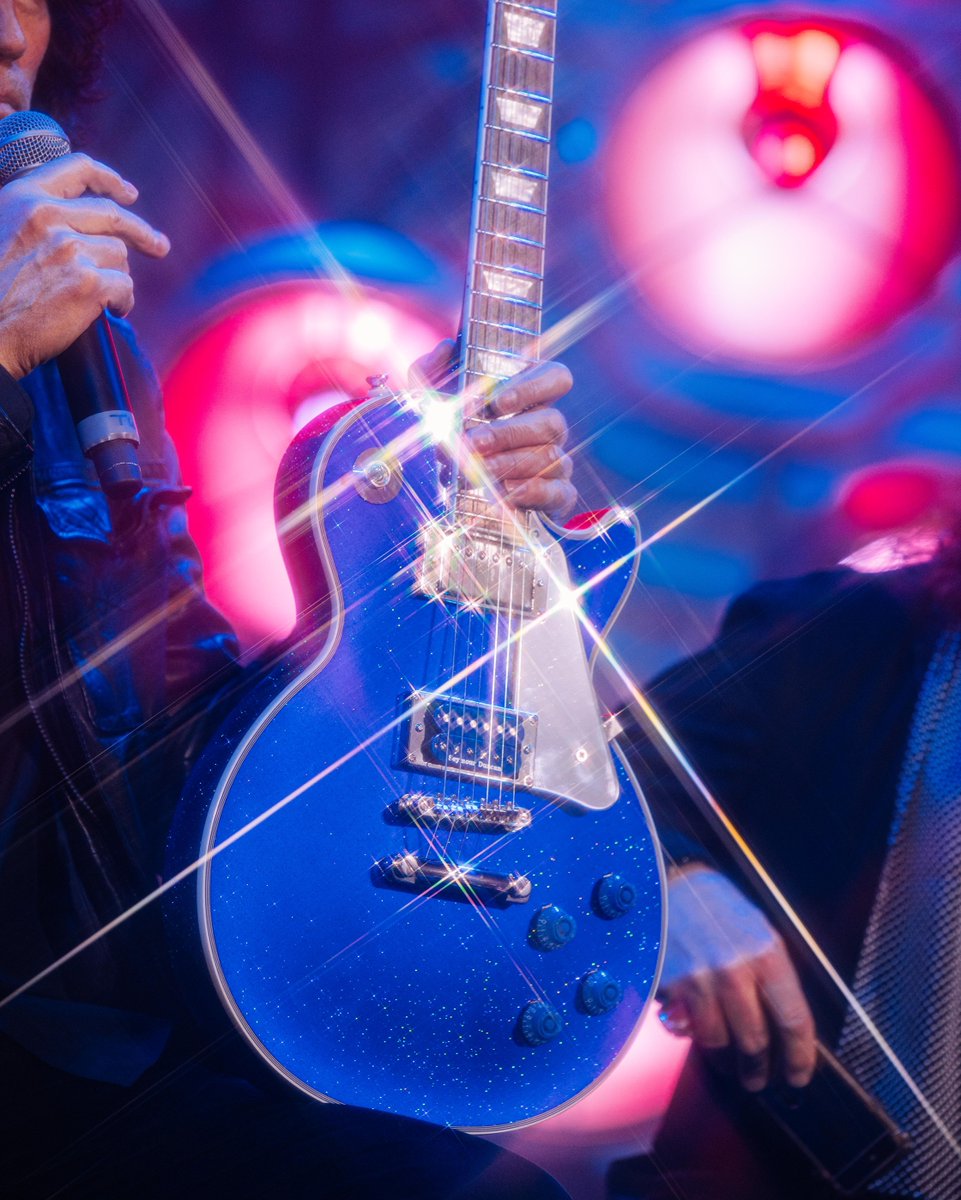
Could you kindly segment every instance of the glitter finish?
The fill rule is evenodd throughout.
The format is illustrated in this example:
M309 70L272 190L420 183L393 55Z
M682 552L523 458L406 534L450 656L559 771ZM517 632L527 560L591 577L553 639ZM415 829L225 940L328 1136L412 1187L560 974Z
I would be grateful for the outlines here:
M662 936L661 866L644 803L619 756L612 763L620 798L610 807L590 809L516 784L426 773L407 762L408 699L463 671L456 693L472 703L513 705L511 665L503 651L505 617L466 611L416 592L419 521L444 512L434 453L421 449L404 464L404 488L391 504L372 505L354 487L334 489L324 512L317 570L336 576L335 628L343 616L342 633L313 661L294 651L207 750L188 793L179 855L208 853L285 797L295 797L215 857L199 876L197 896L203 952L222 1003L253 1048L297 1086L317 1096L471 1128L502 1127L538 1118L577 1097L611 1064L633 1032L654 987ZM533 885L529 904L483 903L454 881L416 892L386 885L375 864L408 852L482 872L526 876ZM359 456L411 430L413 418L388 403L342 422L333 441L313 446L314 490L348 475ZM519 804L533 813L529 824L398 820L399 799L416 793L458 795L469 805ZM615 526L601 536L571 543L574 584L626 552L632 537L628 526ZM530 938L532 916L552 904L576 922L576 938L547 951ZM616 920L605 919L595 907L599 880L617 874L637 888L635 904ZM601 968L624 989L611 1012L589 1013L578 999L584 978ZM603 628L631 573L627 565L585 596L594 623ZM535 1046L523 1034L524 1013L556 1010L563 1028ZM566 664L544 664L545 675L574 690ZM209 808L200 844L187 832ZM490 653L490 662L471 672L471 664Z

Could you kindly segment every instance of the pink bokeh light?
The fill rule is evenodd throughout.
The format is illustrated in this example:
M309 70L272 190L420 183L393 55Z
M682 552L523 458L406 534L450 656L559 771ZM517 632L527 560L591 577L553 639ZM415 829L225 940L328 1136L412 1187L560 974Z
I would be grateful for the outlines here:
M961 188L953 122L940 101L881 36L851 23L763 19L715 29L684 44L650 73L625 103L607 147L606 184L614 247L653 312L673 335L695 351L755 363L805 367L845 353L894 321L924 295L957 245Z
M206 587L212 602L230 618L246 648L263 638L282 637L294 623L294 601L274 529L273 490L278 463L298 428L323 409L367 391L366 376L388 372L392 386L405 386L410 362L432 348L443 335L433 316L410 309L395 298L371 291L347 297L324 281L299 281L269 287L237 297L216 315L184 350L164 381L168 426L179 450L185 482L201 484L189 505L190 528L204 558Z

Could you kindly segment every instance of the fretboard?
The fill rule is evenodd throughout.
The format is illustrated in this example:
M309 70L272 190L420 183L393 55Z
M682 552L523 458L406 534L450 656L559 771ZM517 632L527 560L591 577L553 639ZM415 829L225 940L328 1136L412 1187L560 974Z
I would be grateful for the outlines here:
M469 262L462 340L463 385L508 378L534 361L541 322L556 17L556 0L490 0Z

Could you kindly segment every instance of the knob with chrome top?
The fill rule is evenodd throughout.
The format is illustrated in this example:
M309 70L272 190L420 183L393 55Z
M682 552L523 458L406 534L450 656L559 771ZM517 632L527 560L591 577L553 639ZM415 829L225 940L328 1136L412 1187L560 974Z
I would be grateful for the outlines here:
M581 1006L589 1015L598 1015L612 1011L623 1000L623 988L617 980L603 969L596 968L584 975L580 982L578 997Z
M520 1032L523 1040L532 1046L539 1046L557 1037L563 1029L563 1021L558 1011L549 1003L542 1001L530 1001L522 1012L520 1019Z
M602 877L595 886L594 900L595 906L600 915L608 919L615 919L623 916L633 908L636 901L637 893L635 885L618 873L612 873Z
M534 916L531 923L529 938L532 945L539 949L548 951L557 949L569 943L577 933L577 924L573 916L558 906L553 904L542 907Z

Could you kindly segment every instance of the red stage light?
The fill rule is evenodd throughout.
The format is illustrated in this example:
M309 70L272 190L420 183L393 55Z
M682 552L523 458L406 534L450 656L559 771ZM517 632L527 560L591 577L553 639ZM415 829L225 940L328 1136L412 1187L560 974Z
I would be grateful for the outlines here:
M687 42L650 72L622 109L606 150L607 188L613 244L654 314L695 353L718 354L742 361L807 366L846 352L886 326L922 298L957 245L961 204L961 176L953 118L914 64L879 33L848 21L762 18L716 29Z
M828 98L828 88L842 50L837 38L823 30L803 27L793 31L762 28L752 37L748 34L758 73L758 92L745 117L742 130L747 147L767 177L780 187L797 187L810 177L825 159L837 136L838 122Z
M841 511L856 529L865 532L887 532L936 521L944 498L944 485L941 473L933 466L906 464L884 464L858 473L844 484L839 505Z
M204 556L206 589L212 601L230 617L246 647L263 637L281 637L293 624L294 606L272 519L274 477L283 453L297 429L326 407L367 391L366 376L389 371L393 386L405 386L409 364L444 336L431 317L408 308L398 299L369 289L346 297L327 281L300 280L239 295L224 306L184 350L165 380L167 422L179 450L184 478L197 489L188 506L191 532Z

